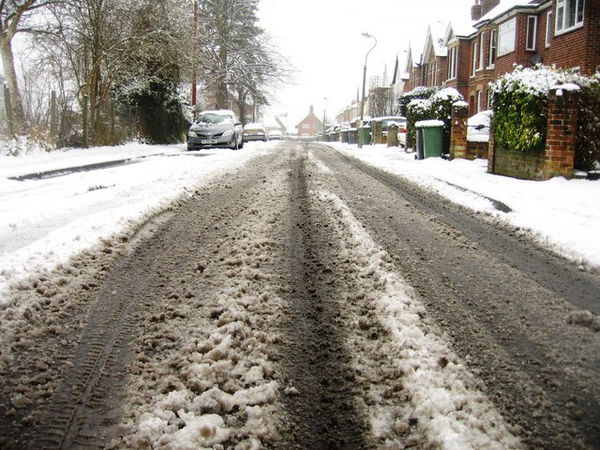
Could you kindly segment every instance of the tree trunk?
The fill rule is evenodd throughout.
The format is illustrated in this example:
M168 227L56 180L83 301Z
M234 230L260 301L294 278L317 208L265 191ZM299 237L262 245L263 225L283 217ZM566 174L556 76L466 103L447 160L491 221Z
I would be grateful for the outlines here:
M246 120L246 100L247 96L246 93L241 90L242 91L238 91L238 97L237 101L238 111L238 116L242 124L245 125L247 121Z
M12 113L12 121L14 125L14 132L18 134L27 131L27 124L25 118L24 111L20 94L18 87L18 82L14 64L14 58L12 50L12 38L6 32L0 33L0 55L11 99Z

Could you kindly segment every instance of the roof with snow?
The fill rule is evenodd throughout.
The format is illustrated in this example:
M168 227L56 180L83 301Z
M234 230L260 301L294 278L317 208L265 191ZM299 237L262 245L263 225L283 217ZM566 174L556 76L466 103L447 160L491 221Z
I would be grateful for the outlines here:
M452 18L447 26L445 34L444 39L446 45L451 41L456 38L465 38L469 37L477 32L477 30L474 26L475 22L469 17Z
M429 59L430 52L432 49L436 57L443 57L447 56L447 48L445 45L445 34L447 27L447 22L437 21L429 24L423 52L423 59L425 60Z
M501 0L501 2L494 8L484 15L481 19L477 21L475 25L479 25L494 20L516 8L520 8L529 6L536 7L540 5L544 0Z

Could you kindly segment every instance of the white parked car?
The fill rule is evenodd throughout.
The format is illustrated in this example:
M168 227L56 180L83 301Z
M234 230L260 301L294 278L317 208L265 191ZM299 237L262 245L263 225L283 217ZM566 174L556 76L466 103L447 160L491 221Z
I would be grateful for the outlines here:
M269 140L281 140L283 139L283 135L281 131L279 130L271 130L268 135Z
M486 110L474 115L468 119L467 136L467 141L472 142L489 142L489 138L491 119L493 114L493 110Z

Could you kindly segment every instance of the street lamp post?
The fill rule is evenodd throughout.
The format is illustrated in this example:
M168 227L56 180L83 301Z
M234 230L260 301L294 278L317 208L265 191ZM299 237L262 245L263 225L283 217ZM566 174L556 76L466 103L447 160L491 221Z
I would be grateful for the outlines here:
M377 43L377 39L373 36L368 33L363 33L362 36L368 38L374 39L374 44L368 51L366 54L365 59L363 70L362 96L360 108L360 120L359 127L362 126L364 115L365 91L366 83L367 61L369 55L372 50L376 47ZM358 147L362 149L362 141L360 138L360 130L359 132Z

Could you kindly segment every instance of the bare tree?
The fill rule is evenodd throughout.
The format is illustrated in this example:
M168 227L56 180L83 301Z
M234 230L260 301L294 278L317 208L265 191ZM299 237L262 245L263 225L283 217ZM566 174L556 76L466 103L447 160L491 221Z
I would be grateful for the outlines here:
M12 46L13 40L18 31L23 31L21 27L26 17L35 10L48 5L58 3L60 0L0 0L0 54L10 95L14 122L15 124L15 131L25 131L28 127L24 112L21 95L19 88Z

